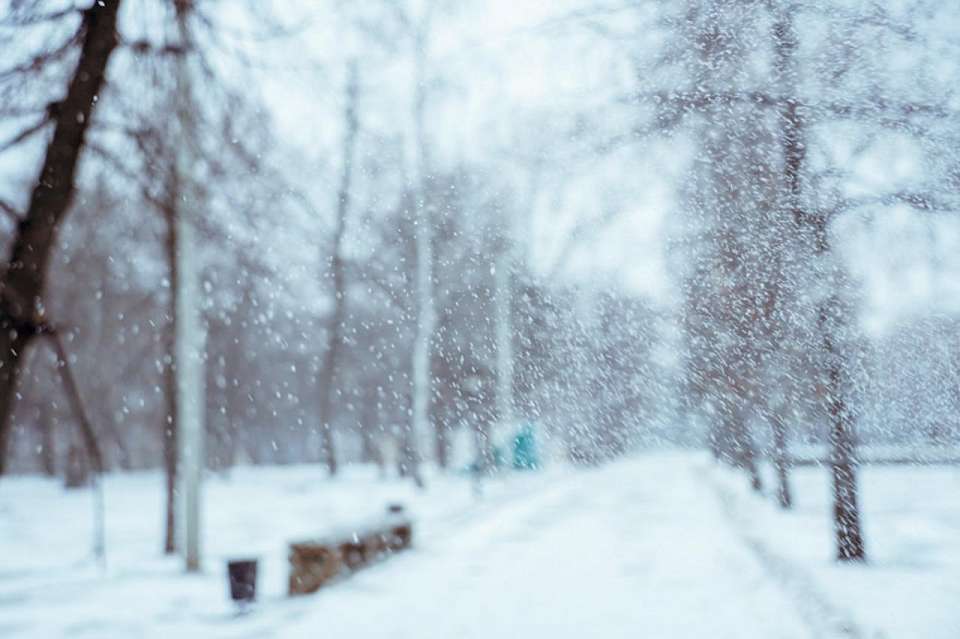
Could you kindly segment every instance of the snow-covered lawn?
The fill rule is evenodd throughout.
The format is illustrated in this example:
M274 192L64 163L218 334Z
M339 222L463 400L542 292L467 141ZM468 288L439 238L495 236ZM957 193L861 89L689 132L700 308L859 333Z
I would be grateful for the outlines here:
M861 503L869 563L861 566L844 566L832 561L832 525L828 516L831 506L830 476L828 468L802 467L794 469L791 476L795 505L788 513L777 508L771 499L760 497L749 490L742 476L724 468L709 466L721 502L745 540L797 601L808 623L826 633L848 629L848 636L889 639L907 637L930 639L958 639L960 631L960 466L863 466L860 475ZM773 486L772 473L768 467L767 486Z
M90 559L91 497L88 491L64 491L58 483L38 478L0 479L0 637L364 637L419 638L491 637L796 638L842 636L954 638L960 636L960 477L955 469L883 467L863 474L867 532L873 560L868 567L840 568L832 565L824 470L802 469L796 475L797 511L785 516L743 490L741 478L713 466L700 453L664 452L642 455L597 469L575 470L559 466L540 473L511 475L487 484L482 500L475 498L468 478L432 475L428 492L418 493L409 483L378 479L373 468L350 468L336 481L325 480L319 467L240 468L227 479L211 477L206 484L205 571L201 576L184 576L177 560L160 557L161 477L154 473L115 475L106 480L108 563L105 574ZM286 542L366 518L396 499L407 503L416 517L415 548L309 597L286 598ZM224 559L252 554L262 558L258 603L251 612L237 616L227 599Z

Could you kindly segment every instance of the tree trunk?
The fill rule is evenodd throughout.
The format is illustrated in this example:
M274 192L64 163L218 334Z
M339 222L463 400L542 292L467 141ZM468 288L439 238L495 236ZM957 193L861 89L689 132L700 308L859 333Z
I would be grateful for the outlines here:
M416 29L414 48L414 87L413 122L414 133L413 166L413 178L416 190L415 225L417 317L411 363L412 373L412 408L408 430L404 437L404 456L417 486L424 486L419 470L418 435L429 431L432 388L432 346L435 323L435 313L433 285L433 232L431 208L427 199L427 185L426 174L428 169L426 131L425 124L427 35L429 27L429 4L427 12Z
M435 457L438 467L445 470L449 467L449 450L450 446L449 437L449 427L445 419L437 419L434 430L435 434Z
M833 511L836 548L836 556L839 561L861 561L866 558L865 547L860 522L856 465L854 455L855 443L849 416L844 397L844 364L842 356L834 342L834 332L840 319L840 300L834 292L821 307L819 316L825 352L828 358L826 407L831 423L830 433L831 463L833 486Z
M722 454L720 442L720 434L717 427L712 424L707 434L707 440L708 448L712 456L715 461L722 461Z
M777 483L777 500L782 509L788 509L792 507L792 496L790 488L788 475L789 471L787 456L787 435L786 424L780 412L775 412L772 417L773 453L773 462Z
M176 197L177 188L175 183L171 183L167 196L168 207L164 212L167 224L167 233L165 248L170 282L169 293L169 316L164 339L164 366L163 373L165 412L162 427L162 444L165 481L165 510L164 554L176 553L176 497L178 462L178 398L176 372L176 340L177 294L179 283L179 272L177 256ZM175 171L170 174L175 179Z
M790 216L796 228L804 233L804 219L801 206L801 172L805 159L804 130L796 100L787 99L782 101L779 114L781 148L784 162L783 181L779 197L779 205L784 214ZM791 96L796 93L797 84L796 53L798 42L791 10L785 8L773 26L773 35L775 55L775 73L781 95ZM791 508L792 504L786 446L787 437L786 424L779 409L772 412L772 429L774 449L773 462L777 480L777 497L779 505L785 509ZM787 278L782 277L778 283L778 297L782 297Z
M865 547L860 524L856 468L854 458L855 443L844 397L845 390L843 386L844 358L835 345L836 332L844 324L837 290L832 290L818 310L818 322L825 353L828 359L827 372L827 412L831 421L830 439L834 505L833 511L838 561L865 560ZM822 262L830 250L827 231L828 220L825 214L804 214L800 200L802 167L806 157L803 139L803 121L798 110L797 100L786 99L781 107L782 137L787 204L798 230L811 236L814 258ZM795 54L798 43L790 12L786 10L774 27L778 71L783 95L793 95L796 87Z
M46 334L48 343L52 343L57 359L57 367L63 388L78 423L87 461L98 476L102 475L106 469L106 463L95 432L93 426L88 417L88 413L84 405L77 380L73 373L69 359L59 334L54 332Z
M410 429L405 429L402 436L400 462L401 476L412 478L415 485L419 488L424 488L426 485L422 475L418 447L416 442L415 433Z
M4 470L20 359L26 345L44 321L44 305L42 299L49 260L55 244L56 233L66 214L74 195L76 169L97 97L103 83L108 62L117 44L116 23L121 0L101 0L84 10L81 26L81 50L77 65L64 98L55 110L54 131L47 148L40 174L32 193L26 215L19 223L13 242L11 256L0 281L0 475Z
M513 379L513 359L512 292L513 250L508 237L496 258L495 267L494 305L496 345L496 398L497 422L500 430L513 428L514 412Z
M328 344L321 367L319 384L321 396L320 409L322 442L325 461L331 477L337 473L338 467L331 421L335 394L336 370L342 345L342 337L346 306L346 287L345 266L342 253L347 217L349 212L356 140L359 129L357 110L358 84L356 63L351 63L348 72L344 118L345 131L343 140L341 181L338 196L331 262L331 273L333 281L333 310L330 323Z
M377 427L379 419L378 399L376 389L369 385L363 395L363 406L361 410L360 432L361 436L362 459L364 463L376 463L383 470L383 458L377 445L374 435L374 431Z
M732 434L732 444L735 464L747 472L753 490L760 493L763 488L762 479L756 461L755 448L749 430L745 424L741 410L730 416L731 421L729 429Z
M120 470L129 471L133 469L133 460L126 439L117 427L113 416L113 412L108 410L105 415L100 415L99 423L104 432L104 436L112 439L116 446L116 465ZM114 387L100 395L102 397L109 397L108 406L115 406L121 403L115 401L115 395L120 395L118 387ZM92 388L90 395L97 394Z
M88 465L80 447L74 444L69 447L66 462L64 478L64 487L69 489L86 487L90 482L90 477Z
M49 404L44 404L40 406L39 423L41 442L41 448L40 453L42 466L44 474L49 477L56 477L56 471L55 425L53 411Z
M491 439L490 426L489 420L482 416L478 416L475 424L474 433L476 452L476 471L479 475L484 476L492 472L494 465L494 453Z
M758 492L762 491L762 479L756 463L756 452L751 434L744 419L744 411L745 399L741 396L742 391L738 388L733 388L735 400L722 402L720 408L720 419L714 438L714 443L718 448L721 458L729 464L746 472L750 480L752 489Z
M800 200L802 187L801 178L802 169L806 156L803 124L798 107L798 100L788 98L781 101L779 117L781 137L781 146L784 160L783 179L784 184L780 204L792 216L794 223L802 228L804 219ZM795 55L798 44L797 37L790 12L786 10L774 26L775 62L776 74L781 94L785 96L793 96L796 92L797 76Z

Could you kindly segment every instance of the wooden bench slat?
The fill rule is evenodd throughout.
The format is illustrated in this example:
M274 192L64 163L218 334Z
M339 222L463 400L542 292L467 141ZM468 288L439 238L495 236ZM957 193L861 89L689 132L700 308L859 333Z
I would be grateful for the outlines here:
M328 535L315 539L291 543L289 549L290 574L289 579L289 595L312 593L334 580L412 546L413 521L391 510L389 517L379 519L375 525L342 529L336 534Z

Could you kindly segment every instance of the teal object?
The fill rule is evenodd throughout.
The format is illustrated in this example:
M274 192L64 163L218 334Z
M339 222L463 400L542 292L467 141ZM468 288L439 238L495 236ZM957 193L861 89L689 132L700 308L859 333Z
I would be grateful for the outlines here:
M537 453L533 427L532 424L527 423L521 429L515 437L513 443L513 468L519 470L534 470L540 467L539 457Z

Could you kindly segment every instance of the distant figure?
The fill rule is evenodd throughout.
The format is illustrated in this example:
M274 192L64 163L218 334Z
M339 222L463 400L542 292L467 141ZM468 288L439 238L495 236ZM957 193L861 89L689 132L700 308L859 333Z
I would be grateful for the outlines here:
M533 425L528 422L523 426L514 439L513 446L513 468L519 470L536 470L540 465L536 448Z

